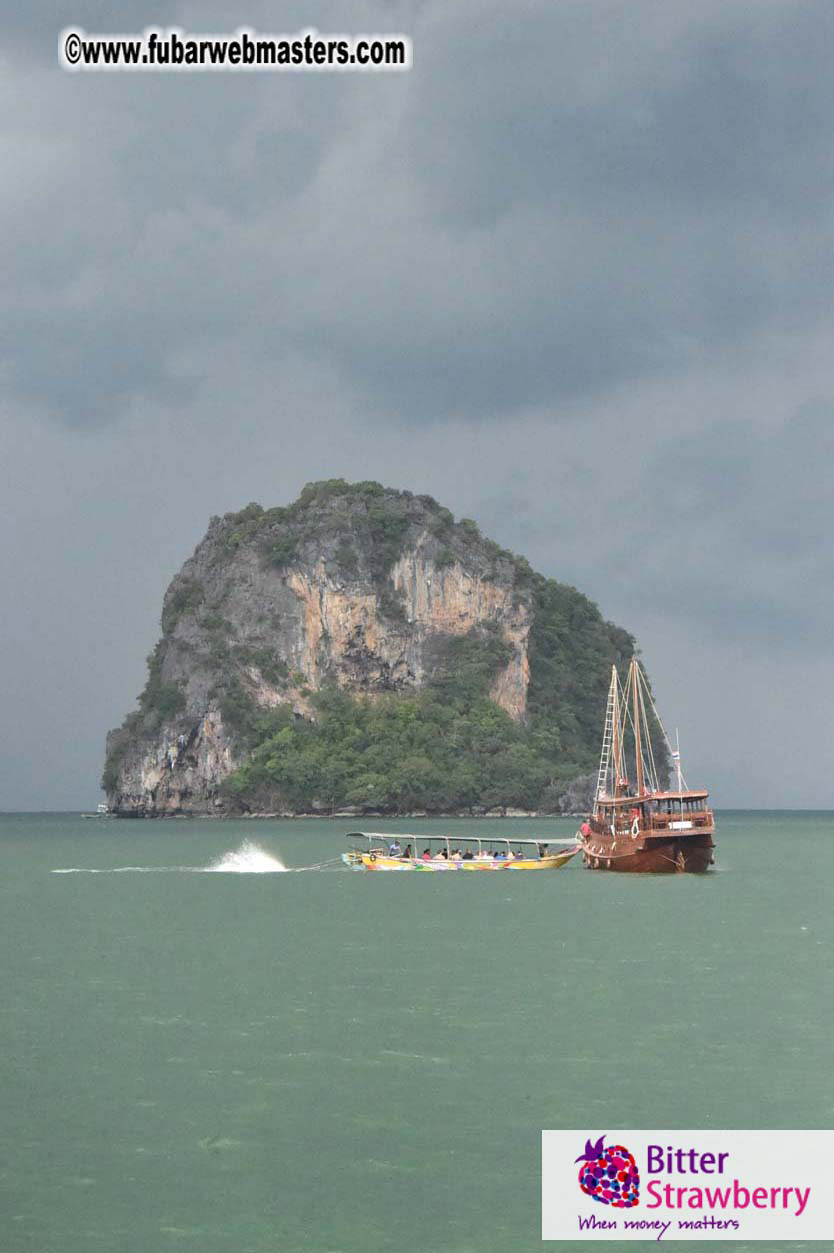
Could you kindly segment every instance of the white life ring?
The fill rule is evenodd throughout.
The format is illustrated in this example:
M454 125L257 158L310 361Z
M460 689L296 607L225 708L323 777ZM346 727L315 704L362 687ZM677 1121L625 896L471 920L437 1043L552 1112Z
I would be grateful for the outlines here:
M635 817L632 824L631 831L631 835L634 837L638 836L640 831L639 822L639 818Z

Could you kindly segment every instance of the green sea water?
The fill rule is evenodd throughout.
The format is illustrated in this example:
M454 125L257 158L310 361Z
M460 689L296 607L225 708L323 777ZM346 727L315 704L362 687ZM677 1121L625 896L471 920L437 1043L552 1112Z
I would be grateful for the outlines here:
M542 1128L829 1128L834 1125L833 816L825 813L720 813L716 871L706 876L632 876L588 872L575 861L557 873L369 875L338 868L269 874L274 858L296 868L337 856L346 825L335 821L170 822L84 821L67 815L0 818L0 917L3 927L0 1060L0 1248L5 1253L265 1253L280 1250L316 1253L499 1253L540 1249L540 1135ZM571 835L573 822L414 822L386 823L386 829Z

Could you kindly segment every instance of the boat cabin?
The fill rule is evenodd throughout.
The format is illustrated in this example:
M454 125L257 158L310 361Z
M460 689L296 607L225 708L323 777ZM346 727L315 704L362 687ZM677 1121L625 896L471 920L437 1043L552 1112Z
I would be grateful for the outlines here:
M714 815L708 804L708 793L703 790L645 792L641 795L628 795L613 797L602 795L597 798L595 814L597 821L607 826L611 823L617 831L629 828L637 818L646 830L670 831L713 827Z

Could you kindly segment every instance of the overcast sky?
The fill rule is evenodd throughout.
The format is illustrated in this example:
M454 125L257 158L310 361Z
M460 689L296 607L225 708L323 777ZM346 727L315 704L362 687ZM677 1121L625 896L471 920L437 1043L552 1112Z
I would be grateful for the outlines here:
M668 726L680 726L686 773L725 806L834 807L832 619L834 615L834 406L832 185L834 181L834 7L828 1L470 2L139 4L59 0L47 6L0 5L0 242L2 582L0 809L82 808L96 804L106 729L120 722L141 687L166 585L217 512L291 501L307 480L344 475L429 493L548 574L577 585L638 639ZM150 23L225 32L244 22L263 31L402 31L413 37L414 70L399 74L66 74L57 63L57 33L71 23L93 31L139 31Z

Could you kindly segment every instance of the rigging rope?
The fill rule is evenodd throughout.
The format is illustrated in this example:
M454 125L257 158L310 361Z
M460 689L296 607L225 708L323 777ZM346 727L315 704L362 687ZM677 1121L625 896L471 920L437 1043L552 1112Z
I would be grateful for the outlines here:
M675 751L672 747L671 742L656 707L652 694L648 689L648 685L645 684L648 697L653 712L662 733L672 759L675 760ZM682 771L680 771L681 783L683 790L687 788L686 780Z
M646 744L648 751L648 772L653 791L659 790L657 772L647 714L645 700L639 701ZM647 692L645 678L641 669L637 666L639 682L642 689Z

